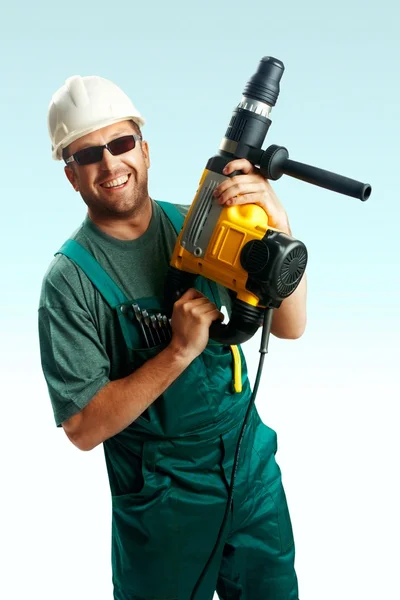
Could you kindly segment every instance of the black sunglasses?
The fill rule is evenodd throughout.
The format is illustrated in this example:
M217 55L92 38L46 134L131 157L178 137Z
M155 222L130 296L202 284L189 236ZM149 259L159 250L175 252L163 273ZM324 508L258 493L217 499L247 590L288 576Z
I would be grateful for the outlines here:
M64 161L68 164L74 161L81 166L92 164L102 160L103 154L105 147L113 155L119 155L127 152L135 148L137 140L142 140L142 135L126 135L115 139L104 145L89 147L76 152Z

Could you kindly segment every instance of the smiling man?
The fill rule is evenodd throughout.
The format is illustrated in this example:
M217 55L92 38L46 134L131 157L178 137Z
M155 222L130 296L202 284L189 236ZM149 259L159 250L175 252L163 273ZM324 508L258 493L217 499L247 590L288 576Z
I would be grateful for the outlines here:
M44 277L39 308L39 330L41 359L56 422L74 445L85 452L103 444L112 500L112 560L114 600L210 600L216 588L221 600L298 600L292 529L279 468L275 460L277 434L262 422L254 406L249 420L238 465L232 509L218 552L208 565L224 515L237 440L251 394L245 358L239 346L239 351L209 341L209 328L214 320L223 318L222 304L230 310L232 298L226 289L202 278L175 303L170 323L162 319L153 331L155 343L147 343L142 316L162 317L164 283L171 255L189 206L158 203L148 193L149 146L142 136L143 118L121 88L103 78L73 76L52 97L47 118L54 159L65 161L65 175L88 207L86 219L59 250ZM243 173L227 179L217 188L215 203L258 203L265 209L273 226L290 234L288 216L268 183L247 160L234 160L226 166L226 174L240 169ZM274 313L271 333L282 338L299 338L305 327L306 284L304 276L296 291ZM242 386L231 386L238 359L241 363ZM194 599L192 593L207 563L208 568Z
M139 223L151 217L151 206L147 189L148 183L147 173L150 166L149 154L147 142L143 141L137 124L133 121L126 121L113 125L106 126L71 143L62 153L66 163L65 172L74 189L79 192L87 205L89 218L108 233L118 232L122 239L132 239L135 234L135 223L139 221L131 218L140 215ZM86 164L91 159L94 152L99 152L101 167L97 162ZM113 155L125 154L124 160L119 160L116 167ZM131 152L138 144L140 152ZM125 230L127 237L123 238ZM144 231L138 231L139 236ZM103 152L105 148L109 151Z

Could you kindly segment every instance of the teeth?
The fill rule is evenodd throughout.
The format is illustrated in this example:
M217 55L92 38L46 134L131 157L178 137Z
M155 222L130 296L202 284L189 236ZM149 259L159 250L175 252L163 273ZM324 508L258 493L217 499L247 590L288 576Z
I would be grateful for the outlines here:
M128 176L126 175L105 183L101 185L104 187L109 188L118 186L123 184L127 182L128 178Z

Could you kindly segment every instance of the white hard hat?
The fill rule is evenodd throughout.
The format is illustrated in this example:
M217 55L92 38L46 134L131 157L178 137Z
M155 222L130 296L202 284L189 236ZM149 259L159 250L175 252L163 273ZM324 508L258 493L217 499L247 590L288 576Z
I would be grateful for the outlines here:
M72 76L66 80L65 84L52 96L48 111L48 127L52 145L52 157L56 160L62 160L62 150L75 140L98 129L119 121L132 120L141 127L146 123L127 95L114 83L104 78L96 76Z

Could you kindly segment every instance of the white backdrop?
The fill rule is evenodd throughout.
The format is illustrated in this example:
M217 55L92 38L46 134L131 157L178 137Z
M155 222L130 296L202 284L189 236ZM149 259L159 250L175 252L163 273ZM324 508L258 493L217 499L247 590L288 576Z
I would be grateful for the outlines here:
M399 493L398 401L400 396L398 370L399 305L398 230L399 60L398 7L385 0L371 6L357 0L325 5L312 1L245 6L240 2L150 3L123 2L115 5L72 1L67 4L45 2L29 6L10 4L3 8L0 29L2 80L2 229L0 255L2 274L1 347L3 425L0 443L2 472L0 597L10 600L33 598L65 600L112 599L110 560L111 507L102 447L87 453L78 451L55 425L41 369L37 336L37 309L41 280L54 252L85 217L84 205L65 180L60 163L51 162L45 115L51 95L72 74L100 74L118 82L148 119L144 132L151 148L150 193L156 198L190 204L206 161L216 150L244 86L263 55L281 58L286 67L267 142L288 146L292 158L371 183L374 191L366 204L285 177L273 185L289 214L293 234L305 243L310 255L307 271L309 289L307 330L302 338L291 342L272 338L256 403L263 420L278 432L278 454L296 538L298 574L301 600L338 600L400 598L398 581ZM251 383L255 382L260 338L259 334L243 346L248 361Z

